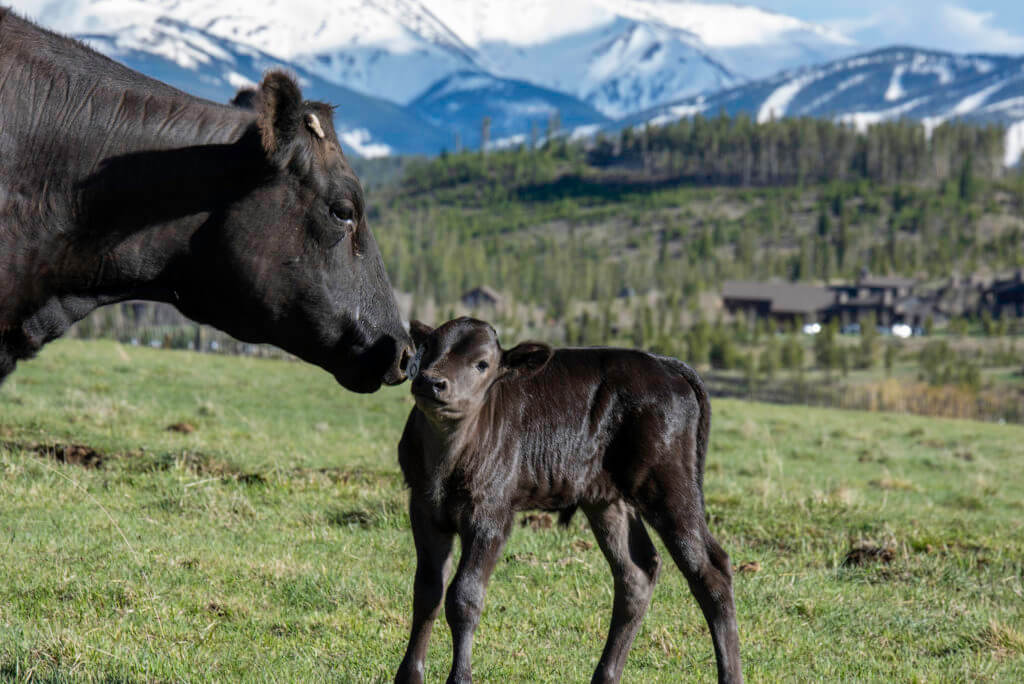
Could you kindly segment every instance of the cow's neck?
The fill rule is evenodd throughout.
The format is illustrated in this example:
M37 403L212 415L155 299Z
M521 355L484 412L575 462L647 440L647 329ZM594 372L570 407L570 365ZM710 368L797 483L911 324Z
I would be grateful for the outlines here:
M16 159L0 160L4 186L0 186L0 209L28 220L15 221L19 227L0 238L7 255L0 269L0 380L5 373L5 357L23 358L66 331L69 326L100 305L136 298L174 302L174 277L187 267L190 239L205 223L265 177L267 168L252 112L205 102L144 79L115 88L102 83L90 84L51 73L48 88L39 88L38 65L5 70L5 93L11 93L22 79L21 103L0 102L4 133L15 137Z

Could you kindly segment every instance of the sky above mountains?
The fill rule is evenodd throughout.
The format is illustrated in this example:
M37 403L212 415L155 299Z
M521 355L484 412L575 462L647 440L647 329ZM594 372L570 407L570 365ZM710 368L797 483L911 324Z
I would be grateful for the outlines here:
M970 52L1024 53L1024 0L701 0L726 5L750 5L829 27L856 41L858 46L866 49L894 45L904 45L963 53ZM59 24L53 20L83 6L82 0L7 0L17 8L35 18L49 17L48 25ZM664 5L685 4L686 0L660 0ZM169 3L155 0L153 9ZM456 16L447 18L453 21L462 11L456 10ZM542 27L535 26L533 30L543 33Z
M948 2L930 0L753 0L752 5L831 27L854 39L865 48L878 47L896 44L958 52L983 52L1024 53L1024 3L1020 0L973 0L969 2Z

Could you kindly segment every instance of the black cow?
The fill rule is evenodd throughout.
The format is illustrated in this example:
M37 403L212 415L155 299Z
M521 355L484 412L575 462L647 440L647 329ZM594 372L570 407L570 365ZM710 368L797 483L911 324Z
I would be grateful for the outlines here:
M592 681L618 682L630 647L651 598L661 562L642 521L656 529L688 581L710 627L721 682L742 682L729 557L713 538L705 522L702 482L710 425L710 404L702 381L690 367L677 360L640 351L605 348L558 349L531 342L503 351L490 324L463 317L433 330L414 321L411 332L419 350L409 369L416 406L410 414L397 452L410 493L410 513L417 555L411 638L395 681L421 683L428 638L444 594L454 534L461 536L461 559L444 604L455 651L448 682L470 682L471 640L481 612L486 584L509 534L515 512L527 509L559 510L565 523L577 507L582 508L613 571L615 586L613 615L606 645Z
M0 381L27 358L98 306L133 298L169 302L195 320L213 325L245 341L272 343L330 371L344 387L365 393L402 380L411 348L373 236L365 220L363 192L338 143L329 106L303 100L296 82L284 73L268 72L245 108L206 102L132 71L70 39L48 32L0 8Z

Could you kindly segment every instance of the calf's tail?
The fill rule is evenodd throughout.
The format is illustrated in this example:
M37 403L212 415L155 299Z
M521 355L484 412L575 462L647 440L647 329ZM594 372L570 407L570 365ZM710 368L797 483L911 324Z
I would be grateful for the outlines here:
M710 401L705 384L695 370L685 363L670 357L662 357L663 360L669 362L675 370L687 380L694 392L699 411L696 440L696 476L701 498L702 511L704 508L703 479L710 432L711 410Z

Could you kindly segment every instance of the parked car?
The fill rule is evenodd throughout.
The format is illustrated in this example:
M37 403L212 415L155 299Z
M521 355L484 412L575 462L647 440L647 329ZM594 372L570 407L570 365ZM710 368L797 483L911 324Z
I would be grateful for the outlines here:
M859 322L855 322L844 325L840 330L841 334L848 335L857 335L861 334L861 326Z
M891 326L891 334L896 337L903 339L911 337L913 333L913 329L910 325L903 323L896 323Z

